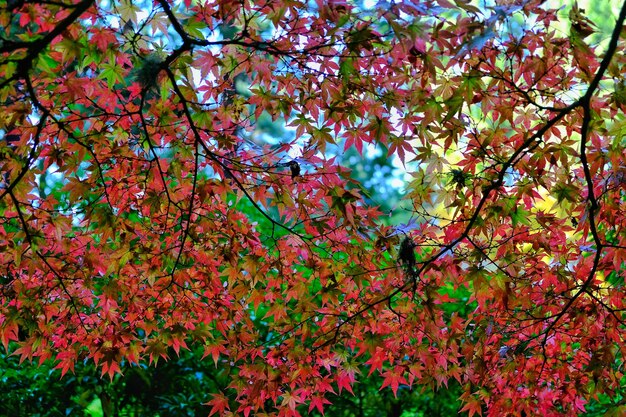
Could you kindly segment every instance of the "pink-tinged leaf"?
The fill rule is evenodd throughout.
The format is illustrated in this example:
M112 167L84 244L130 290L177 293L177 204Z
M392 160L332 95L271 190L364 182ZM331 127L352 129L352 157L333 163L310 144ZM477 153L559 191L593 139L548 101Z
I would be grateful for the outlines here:
M388 359L388 355L383 348L377 347L371 358L367 361L365 363L371 366L371 367L368 373L368 376L372 374L375 371L382 371L383 366L384 362Z
M209 344L205 345L203 354L201 359L203 359L210 354L212 358L216 367L217 367L218 360L220 355L220 353L225 353L226 351L224 347L221 344L217 343L211 343L213 344Z
M352 390L352 385L355 381L354 371L348 371L342 370L337 377L337 383L339 394L344 389L354 395L353 388Z
M245 417L249 417L251 412L253 411L253 407L251 406L242 406L238 408L237 412L242 412L244 416Z
M480 399L474 397L470 397L466 402L464 406L460 410L461 412L466 411L468 412L469 417L471 417L475 415L482 416L482 404L480 400Z
M382 373L382 375L384 378L381 388L382 389L388 386L391 387L394 395L397 399L397 390L401 384L408 385L408 383L404 375L405 371L403 367L397 366L392 370L389 370Z
M62 378L68 371L74 372L74 367L76 360L76 353L72 351L66 351L64 352L60 352L55 358L60 361L55 367L55 369L60 369Z
M309 410L308 408L309 414L313 409L317 409L323 416L324 414L324 405L331 404L331 402L324 397L322 396L314 396L310 401Z
M298 404L303 402L299 395L295 394L291 392L287 392L283 394L283 400L281 404L283 406L287 406L290 410L295 410Z
M5 323L0 326L0 340L4 347L7 352L9 351L8 347L10 341L14 341L18 340L18 324L14 322L9 323Z
M213 398L205 404L211 407L211 411L209 412L209 416L214 415L212 414L223 415L225 412L230 410L229 400L223 394L219 393L217 394L212 394Z
M122 375L124 375L123 374L118 362L114 361L111 361L107 362L102 362L102 366L101 375L104 376L105 374L109 377L110 381L112 381L114 376L118 373Z

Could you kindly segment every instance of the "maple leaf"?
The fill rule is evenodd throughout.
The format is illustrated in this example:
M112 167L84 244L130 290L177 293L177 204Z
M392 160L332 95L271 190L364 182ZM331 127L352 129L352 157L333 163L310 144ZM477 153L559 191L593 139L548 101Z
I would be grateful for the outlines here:
M220 415L224 415L226 411L230 411L230 407L228 399L224 395L219 393L212 394L213 398L204 405L211 406L211 411L209 412L209 416L215 414Z
M384 349L380 347L376 347L375 351L369 360L364 363L369 364L371 367L368 375L371 375L374 371L379 370L377 371L382 371L383 364L388 357L385 353Z
M311 398L310 402L309 409L308 408L309 414L313 409L317 409L323 416L324 414L324 405L331 404L331 402L324 397L322 396L315 396Z
M18 324L15 322L4 322L0 327L0 339L5 349L5 351L9 351L9 342L12 340L18 340ZM3 316L2 321L6 320Z
M405 369L399 366L395 366L394 369L383 372L382 375L384 378L381 388L382 389L387 386L390 386L395 397L397 398L397 393L398 389L401 384L406 385L408 384L406 378L404 377Z
M460 411L467 411L470 417L476 414L480 416L482 416L482 403L479 398L477 398L471 397L461 409Z
M302 400L299 395L290 393L291 392L287 392L282 395L283 399L281 404L282 406L286 406L291 410L295 410L297 405L302 402Z
M112 360L110 361L103 361L101 367L102 365L102 377L106 374L111 382L116 373L118 373L122 374L122 371L118 362Z
M210 354L216 367L217 367L218 362L220 354L226 353L226 350L221 343L218 342L214 343L210 343L204 346L204 352L201 359L203 359Z

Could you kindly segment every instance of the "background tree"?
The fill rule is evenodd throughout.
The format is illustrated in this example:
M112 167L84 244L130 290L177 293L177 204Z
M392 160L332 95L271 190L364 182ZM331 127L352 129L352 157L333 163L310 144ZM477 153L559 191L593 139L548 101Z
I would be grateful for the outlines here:
M591 38L597 27L575 3L563 15L538 0L483 2L429 0L407 3L377 3L275 1L97 2L10 1L0 11L0 102L4 103L0 201L0 264L3 268L0 301L0 341L23 359L54 360L63 375L87 358L112 379L122 364L152 363L198 345L229 382L209 402L211 413L296 415L324 409L332 395L352 391L357 378L377 374L396 396L404 386L440 387L457 382L468 415L577 415L592 397L605 396L620 412L624 329L625 179L623 124L625 3L615 10L610 33ZM404 225L388 226L378 221L380 212L363 198L361 185L329 150L333 144L362 153L367 143L383 147L402 162L417 161L407 197L413 216ZM296 136L270 141L254 132L264 118L286 120Z

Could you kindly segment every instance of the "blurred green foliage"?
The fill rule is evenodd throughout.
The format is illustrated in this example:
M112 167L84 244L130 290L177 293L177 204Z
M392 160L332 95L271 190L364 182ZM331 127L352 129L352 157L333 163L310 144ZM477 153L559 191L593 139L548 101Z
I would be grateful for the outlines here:
M168 362L162 361L155 367L146 365L125 367L123 375L116 375L111 382L107 377L102 378L92 363L77 363L74 374L68 374L62 378L59 370L54 370L54 364L47 362L40 364L25 362L21 364L16 356L7 355L4 351L0 353L0 403L0 417L105 416L130 416L173 417L206 416L209 409L202 404L210 399L210 393L224 387L219 381L220 373L211 360L201 360L202 351L182 351L180 357L172 356Z

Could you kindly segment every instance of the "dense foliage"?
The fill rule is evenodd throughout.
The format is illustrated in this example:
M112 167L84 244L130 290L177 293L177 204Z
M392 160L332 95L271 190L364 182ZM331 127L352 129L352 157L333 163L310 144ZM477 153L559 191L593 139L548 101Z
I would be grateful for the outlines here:
M576 3L557 10L542 0L377 2L270 0L129 1L11 0L0 3L0 128L4 138L0 143L0 341L22 360L54 360L63 375L74 370L76 362L91 361L111 379L127 364L152 364L196 346L228 381L208 401L208 414L295 416L325 409L334 395L353 391L356 380L374 375L397 396L406 387L461 386L463 407L470 415L578 415L592 398L605 398L620 413L625 337L626 176L625 149L626 59L623 31L626 3L617 5L597 26ZM336 157L335 148L365 153L374 147L403 162L411 179L406 197L412 216L403 224L388 225L356 177ZM287 122L284 138L263 134L262 124L280 120Z
M26 416L31 417L53 417L66 416L105 417L111 416L126 417L141 416L158 417L190 417L208 414L205 404L216 390L225 389L229 381L228 374L222 369L215 367L212 361L201 361L202 346L189 351L183 350L176 356L155 366L142 365L123 368L124 374L117 374L112 379L100 377L92 362L76 363L74 372L59 379L59 371L53 369L55 364L20 363L17 356L0 355L3 366L0 370L0 391L3 400L0 417ZM402 388L395 398L391 390L379 390L381 378L369 378L354 385L354 395L333 395L328 398L333 402L324 409L326 415L349 417L445 417L455 414L460 407L457 399L461 389L457 384L431 392Z

